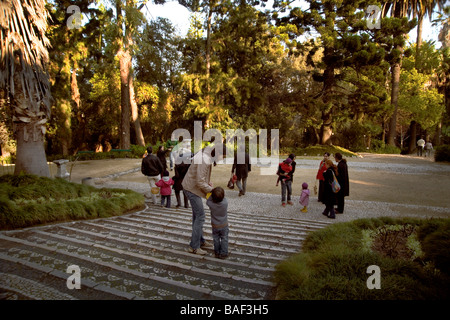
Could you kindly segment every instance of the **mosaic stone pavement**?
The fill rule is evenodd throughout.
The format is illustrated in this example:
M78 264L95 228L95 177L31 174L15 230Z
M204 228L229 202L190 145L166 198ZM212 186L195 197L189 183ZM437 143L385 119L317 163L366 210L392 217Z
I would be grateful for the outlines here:
M273 274L277 263L300 250L307 232L325 227L328 223L309 220L263 217L247 213L230 212L229 257L223 260L215 258L212 248L206 249L207 255L199 256L187 252L191 231L191 209L160 208L149 204L144 210L119 217L57 224L20 230L0 232L0 299L66 300L75 299L87 300L114 299L176 300L211 299L267 300L275 298L276 290L273 280ZM81 289L69 288L75 274L68 272L68 266L78 266L80 271ZM207 210L204 232L205 239L212 244L210 220Z

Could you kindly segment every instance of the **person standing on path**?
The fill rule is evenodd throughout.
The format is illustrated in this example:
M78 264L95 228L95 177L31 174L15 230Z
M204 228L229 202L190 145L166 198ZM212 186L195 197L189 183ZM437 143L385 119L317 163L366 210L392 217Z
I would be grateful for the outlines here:
M292 183L291 178L289 174L292 170L292 165L291 167L292 159L288 157L288 158L281 163L279 164L278 169L276 174L279 176L279 179L281 183L281 187L282 205L284 208L286 205L286 199L287 197L287 202L289 205L293 205L293 202L291 201L292 191ZM287 191L287 195L286 197L286 193Z
M156 188L156 184L161 178L161 176L164 171L163 166L160 161L156 156L152 154L152 146L147 146L147 155L143 159L141 165L141 171L147 178L149 182L150 188ZM153 204L157 205L157 198L155 193L151 193Z
M423 152L425 144L425 140L421 137L417 142L418 150L417 152L418 156L422 156L423 154Z
M173 179L175 183L173 189L175 190L175 194L177 202L176 208L180 207L181 205L181 193L183 190L182 183L185 176L188 170L190 165L182 162L179 164L175 164L175 174L173 178L171 179ZM187 197L185 193L183 191L184 205L185 208L189 208L188 198Z
M321 213L331 219L335 219L335 215L334 206L336 202L336 198L335 194L332 189L331 183L332 183L334 179L334 175L338 175L337 167L333 164L332 160L329 159L325 161L325 165L327 169L323 174L324 180L323 202L325 205L325 210Z
M246 186L247 182L248 174L251 170L251 167L249 155L246 151L245 154L244 159L244 163L238 163L238 158L236 153L235 155L231 173L232 173L232 176L236 170L236 178L237 176L236 184L239 189L239 196L245 195L246 191Z
M430 157L433 149L433 146L430 140L429 139L425 145L425 155L426 157Z
M337 208L334 213L341 214L344 212L345 197L349 195L349 185L348 168L346 159L343 158L341 153L337 153L333 156L337 162L337 170L338 172L337 179L341 187L340 191L336 194L337 204Z
M192 210L192 233L189 250L188 251L195 254L204 255L208 253L200 248L211 246L205 240L203 236L203 227L205 220L205 212L202 199L206 198L207 194L212 192L212 188L211 177L212 167L215 162L221 160L221 155L216 156L215 152L218 147L222 148L222 143L215 146L209 146L197 152L191 160L191 164L182 182L183 191L186 195L190 202Z
M325 165L325 163L328 159L331 153L325 152L323 156L324 157L322 161L320 163L318 171L316 177L317 180L319 180L318 199L318 201L324 203L323 195L324 189L324 178L323 174L325 173L327 169Z
M167 166L166 153L169 151L165 149L164 145L162 145L158 147L157 156L161 162L161 165L162 163L164 169L163 172L166 170L167 170Z

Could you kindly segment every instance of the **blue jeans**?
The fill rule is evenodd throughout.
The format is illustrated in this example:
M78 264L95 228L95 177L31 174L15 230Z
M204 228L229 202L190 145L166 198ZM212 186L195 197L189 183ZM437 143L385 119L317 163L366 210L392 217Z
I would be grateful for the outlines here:
M218 254L223 256L227 256L228 254L228 238L229 228L227 227L223 227L225 228L217 229L213 228L212 230L212 234L214 245L214 250L215 254Z
M286 190L287 192L287 201L291 201L292 189L292 180L287 180L283 179L282 181L281 179L281 186L282 198L282 202L285 202L286 200Z
M200 248L201 244L205 242L205 240L203 237L203 225L205 221L205 213L202 198L184 189L183 191L189 200L192 208L192 234L190 243L190 247L194 250Z
M161 195L161 206L164 206L165 204L165 200L167 200L166 207L169 208L171 207L171 195Z

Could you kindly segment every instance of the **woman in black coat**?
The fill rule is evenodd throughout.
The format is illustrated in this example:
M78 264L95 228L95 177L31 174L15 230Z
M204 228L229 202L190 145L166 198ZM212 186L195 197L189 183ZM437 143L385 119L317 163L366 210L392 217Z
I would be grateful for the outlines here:
M349 184L348 169L346 160L342 158L342 154L336 153L334 157L338 163L337 167L338 173L337 179L341 187L340 191L336 194L337 206L336 213L341 215L344 211L345 196L349 196Z
M331 185L334 178L333 173L334 171L334 175L337 175L337 168L331 160L326 160L325 165L328 169L323 173L324 179L324 183L323 202L326 206L322 214L328 217L328 218L335 219L335 213L334 206L336 202L336 195L333 191Z

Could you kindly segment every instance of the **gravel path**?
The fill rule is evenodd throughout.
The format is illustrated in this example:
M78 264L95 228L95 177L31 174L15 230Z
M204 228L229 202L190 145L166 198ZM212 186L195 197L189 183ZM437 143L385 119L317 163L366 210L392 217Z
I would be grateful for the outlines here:
M447 207L438 207L385 202L353 200L346 198L345 207L345 213L337 215L335 220L329 219L321 214L325 206L317 201L317 196L312 195L310 199L310 203L307 214L299 212L302 207L298 202L298 196L293 196L294 206L281 207L281 199L280 195L261 193L247 192L245 196L238 197L238 191L232 190L227 190L227 196L229 200L229 211L235 212L250 213L259 215L279 217L290 219L295 219L299 218L308 219L319 221L325 221L340 222L363 218L369 218L385 216L398 217L403 217L407 216L419 218L446 218L450 217L450 209ZM149 196L149 187L147 183L143 183L124 181L115 181L111 179L100 179L102 183L96 187L119 188L130 189ZM354 165L358 163L352 163L352 170L379 170L397 172L405 169L404 165L363 162L358 166ZM450 170L450 166L442 166L437 164L436 166L422 166L418 165L414 166L408 166L406 170L413 170L415 174L420 173L426 174L427 172L434 171ZM315 169L318 160L299 160L304 169L308 164ZM176 202L174 195L172 203Z

